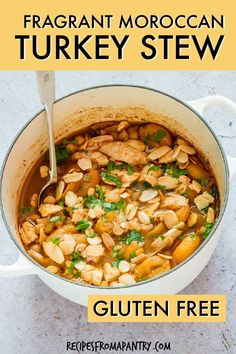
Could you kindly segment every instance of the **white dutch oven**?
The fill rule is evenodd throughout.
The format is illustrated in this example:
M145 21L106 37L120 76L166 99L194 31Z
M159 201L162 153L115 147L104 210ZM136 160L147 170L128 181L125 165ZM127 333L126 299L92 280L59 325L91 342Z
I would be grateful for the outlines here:
M151 121L159 123L174 131L179 132L195 145L205 156L210 162L217 180L220 194L221 206L221 212L211 234L191 257L167 273L150 280L130 286L117 288L102 288L70 282L47 271L26 254L20 242L17 229L17 202L19 191L26 175L32 165L47 148L47 138L44 112L40 112L23 128L14 141L3 164L1 180L1 208L3 219L10 235L19 250L19 257L15 264L8 266L0 266L0 276L9 277L30 274L36 274L50 287L61 295L79 304L86 305L88 294L166 294L177 293L191 282L202 270L208 262L217 244L220 234L220 228L227 203L230 179L236 171L236 159L228 157L228 163L224 151L216 136L200 115L210 105L225 105L231 107L236 114L236 105L226 98L218 96L208 97L191 102L187 104L164 93L142 87L116 85L93 88L75 93L60 100L55 105L54 111L55 131L56 139L75 132L91 123L108 120L118 120L127 118L133 121ZM228 169L228 164L230 168L230 177Z

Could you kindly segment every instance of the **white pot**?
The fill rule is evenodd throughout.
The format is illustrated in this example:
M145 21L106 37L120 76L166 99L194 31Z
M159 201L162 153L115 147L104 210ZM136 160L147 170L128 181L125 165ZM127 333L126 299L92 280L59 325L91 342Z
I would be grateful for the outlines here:
M187 104L164 93L141 87L117 85L92 88L72 94L56 102L54 109L55 135L57 140L63 136L77 131L81 128L93 123L103 120L120 120L128 117L134 121L153 121L161 124L174 131L179 132L195 145L209 160L216 176L220 194L221 206L220 214L211 234L191 257L167 273L160 275L154 279L142 282L131 286L116 288L103 288L71 282L47 271L26 254L22 246L17 232L17 202L20 189L27 173L32 165L47 148L47 137L44 111L37 114L22 130L15 139L8 152L2 168L1 183L1 206L2 216L10 236L19 250L19 257L15 264L8 266L0 266L0 276L8 277L29 274L36 274L50 287L61 295L75 302L83 305L87 305L87 295L92 294L167 294L177 293L193 281L207 264L217 244L220 234L220 228L227 203L229 188L229 179L228 164L222 147L214 133L200 115L208 105L229 105L236 114L236 105L231 101L223 97L217 96L207 97ZM236 159L228 158L231 175L236 172Z

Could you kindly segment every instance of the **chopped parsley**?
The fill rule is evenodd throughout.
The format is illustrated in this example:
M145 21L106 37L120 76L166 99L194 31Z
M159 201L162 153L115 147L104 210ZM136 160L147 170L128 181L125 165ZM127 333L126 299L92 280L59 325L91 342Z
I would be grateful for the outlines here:
M148 235L150 236L148 237L156 238L160 238L162 240L166 239L165 238L163 234L160 235L156 233L152 233Z
M98 236L99 235L95 232L91 232L87 237L88 238L93 238Z
M209 223L205 222L204 224L205 230L203 233L203 235L202 235L205 240L209 235L211 231L211 230L214 225L213 223Z
M130 260L136 257L137 256L135 251L133 251L130 255Z
M118 254L119 250L117 245L115 245L112 251L112 254L113 258L116 258L117 254Z
M102 201L104 201L105 197L104 191L103 191L102 187L97 187L95 191L96 194L98 198Z
M166 172L170 175L175 178L179 178L179 177L184 175L188 175L188 173L189 173L187 169L180 169L177 164L171 164L167 166Z
M154 140L156 142L160 142L166 134L166 132L162 130L159 130L155 133L157 134L148 134L143 140L143 141L146 146L149 142L149 140Z
M64 200L60 200L62 201L59 201L58 205L62 207L64 207L65 204L63 203L65 203Z
M219 200L219 197L217 188L214 186L212 189L211 194L215 199L216 201Z
M117 177L113 175L109 174L105 172L101 172L101 176L104 181L110 182L115 184L116 186L116 187L120 188L122 185L122 184L121 180Z
M133 173L133 167L127 163L125 162L119 163L121 164L116 164L115 162L110 160L107 167L108 172L113 172L111 171L118 170L127 169L128 173L128 175L132 175Z
M106 212L107 212L111 211L116 210L120 211L126 207L126 203L125 200L121 200L123 201L108 203L110 202L104 202L103 205Z
M88 208L95 208L97 206L102 206L103 204L103 203L99 198L98 200L95 196L91 195L92 196L88 196L84 201L84 205Z
M149 173L151 171L156 171L161 170L161 167L157 165L151 165L148 169L147 173Z
M83 179L86 181L89 181L89 176L88 175L84 175Z
M54 216L50 218L50 222L52 222L63 221L63 217L61 216Z
M193 234L190 236L192 240L196 240L196 236L197 235Z
M121 240L121 242L127 245L131 244L133 242L142 242L144 241L144 237L140 232L136 230L132 230L132 231L125 235Z
M160 131L156 131L158 132L156 133L154 138L156 142L160 142L166 134L166 132L162 130L158 130Z
M84 204L87 208L95 208L96 206L100 206L104 208L106 212L116 210L120 211L125 208L126 204L125 200L124 200L117 202L105 202L93 196L89 196L85 199Z
M123 251L122 251L118 253L115 260L114 259L113 265L118 268L120 261L124 259Z
M23 214L29 213L31 210L31 208L29 207L23 207L20 209L20 213Z
M155 220L156 219L152 216L149 217L151 223L153 223Z
M82 258L79 252L75 252L71 255L70 259L71 257L71 262L68 268L67 269L68 273L73 274L74 270L76 264L80 262L82 259Z
M59 162L59 164L66 160L69 156L70 154L65 145L65 144L61 143L63 144L57 145L55 146L56 158L58 164Z
M54 245L58 245L60 241L60 238L59 237L54 239L53 238L52 242Z
M76 230L83 230L87 229L90 225L89 221L85 219L83 219L77 223L76 226Z
M202 186L206 187L209 183L209 180L205 178L201 178L199 181L201 185Z

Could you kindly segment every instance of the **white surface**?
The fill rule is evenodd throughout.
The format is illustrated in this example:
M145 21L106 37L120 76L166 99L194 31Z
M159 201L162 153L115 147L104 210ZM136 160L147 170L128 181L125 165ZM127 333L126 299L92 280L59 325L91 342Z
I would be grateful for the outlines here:
M236 267L236 243L235 239L236 221L236 208L232 197L236 190L234 180L234 186L231 192L229 214L226 221L218 247L209 264L193 283L185 289L183 293L226 293L228 306L227 323L221 324L88 324L86 318L87 314L86 309L64 299L49 289L35 276L7 279L0 279L0 353L8 354L19 353L27 354L50 353L66 353L66 341L82 341L99 340L108 342L122 340L171 341L171 353L181 354L196 353L200 354L227 353L235 353L236 333L235 303ZM185 100L190 100L213 94L219 94L224 95L236 101L236 72L57 72L57 98L79 89L101 84L118 83L136 84L156 88L167 92ZM0 72L0 164L12 140L22 126L41 108L38 97L35 77L33 72ZM229 155L236 156L236 119L231 112L213 109L206 117L216 131ZM0 263L11 263L16 257L16 251L12 243L9 239L3 224L0 220L0 246L2 251L0 255Z

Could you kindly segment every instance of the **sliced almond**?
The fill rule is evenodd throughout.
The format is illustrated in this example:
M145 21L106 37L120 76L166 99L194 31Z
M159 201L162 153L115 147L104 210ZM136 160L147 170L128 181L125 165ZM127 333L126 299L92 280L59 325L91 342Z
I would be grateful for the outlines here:
M79 262L75 264L75 268L79 271L81 271L85 269L86 265L86 263L82 261Z
M205 192L201 195L209 201L209 203L213 203L214 201L214 197L207 192Z
M135 284L136 282L134 278L135 277L129 274L122 274L119 278L119 283L126 285L128 285Z
M91 159L95 162L100 166L105 166L107 165L109 161L106 155L105 155L100 152L95 152L91 154Z
M168 153L171 149L169 146L161 146L163 147L156 148L151 151L151 152L148 156L149 159L151 160L155 160L160 158Z
M144 190L141 195L139 199L141 202L145 202L149 201L154 198L158 195L158 191L153 189L147 189L149 190Z
M57 201L60 200L60 199L62 196L65 186L65 182L61 180L57 185L56 190L56 199Z
M77 172L72 172L74 173L70 173L63 176L63 179L65 183L71 183L80 181L83 177L83 173Z
M166 212L160 217L161 221L164 221L165 224L168 229L170 229L172 228L179 223L179 220L177 216L174 211L170 210Z
M181 151L182 151L189 155L193 155L196 154L196 150L192 147L188 145L184 144L182 145L180 145L180 147Z
M115 243L112 237L107 233L104 233L100 236L102 236L102 240L106 248L111 251L111 249L112 251L115 245Z
M192 227L193 226L197 223L198 217L199 216L195 213L191 213L188 219L188 227Z
M202 188L200 184L201 183L196 182L198 181L193 180L191 185L192 189L198 193L198 195L201 191L201 187Z
M90 159L86 158L80 158L77 162L79 167L84 171L88 170L92 168L92 163Z
M63 263L65 259L61 249L56 245L51 242L44 242L43 245L44 251L48 257L52 259L55 262L59 264L61 264Z
M140 151L144 151L145 149L145 144L142 142L138 140L132 139L133 140L128 140L126 143L130 146Z
M140 254L135 257L131 259L131 263L134 264L139 264L143 262L147 257L147 255L143 253Z
M143 211L142 210L138 212L138 218L140 222L146 225L149 225L150 223L150 219L148 215Z
M74 192L70 191L68 191L65 196L65 204L69 207L74 207L76 205L78 197L77 196Z
M180 147L179 146L175 148L173 152L173 158L175 158L176 160L176 158L180 152Z
M87 242L91 245L98 245L102 243L102 241L101 237L97 236L93 237L87 237Z
M170 150L169 152L160 158L159 159L159 163L170 163L175 161L176 159L177 158L173 157L174 153L173 150Z
M170 260L174 258L173 257L165 254L157 253L158 256L164 259Z
M188 155L184 152L180 151L176 158L179 163L184 164L188 162Z
M199 210L201 211L202 210L209 206L210 203L208 199L207 199L202 195L197 196L195 199L194 197L194 202Z
M130 265L127 261L123 260L122 259L119 263L118 268L121 273L125 273L129 272L131 267L130 266Z
M136 204L131 203L127 204L127 205L125 209L125 215L127 220L132 220L135 216L138 210L138 206Z
M209 207L208 210L206 220L207 223L213 224L215 221L215 213L213 208Z
M50 272L54 274L56 274L59 270L59 268L57 266L53 265L49 265L46 269Z
M158 178L158 184L163 186L168 190L170 190L176 188L178 184L178 179L170 176L168 175L164 176L162 176Z

